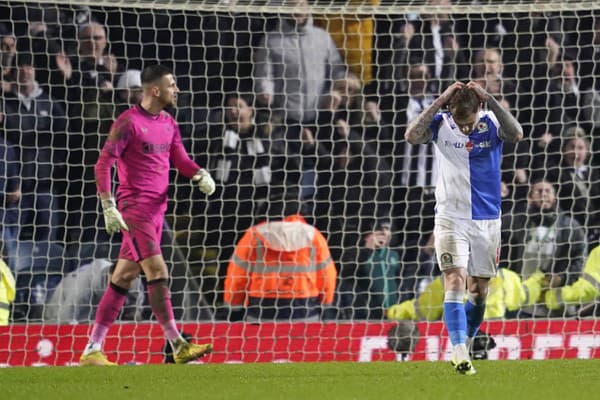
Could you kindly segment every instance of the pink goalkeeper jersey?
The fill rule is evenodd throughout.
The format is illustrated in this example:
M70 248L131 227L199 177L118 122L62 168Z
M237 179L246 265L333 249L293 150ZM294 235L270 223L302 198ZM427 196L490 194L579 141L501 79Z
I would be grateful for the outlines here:
M179 128L173 117L163 110L159 115L153 115L136 105L121 114L112 124L109 135L105 143L95 167L96 181L98 192L111 192L111 169L114 163L117 163L119 186L117 190L117 197L119 204L126 200L132 204L149 203L156 205L161 205L166 208L169 180L170 160L183 176L191 178L200 168L194 161L190 159L182 143Z

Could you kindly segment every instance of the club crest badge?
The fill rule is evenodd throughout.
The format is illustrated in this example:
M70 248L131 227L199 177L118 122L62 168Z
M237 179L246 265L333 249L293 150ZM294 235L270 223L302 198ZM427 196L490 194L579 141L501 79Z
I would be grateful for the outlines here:
M489 130L488 124L486 122L482 121L480 121L477 125L477 131L480 133L485 132Z
M447 252L443 253L442 253L440 257L440 262L442 267L451 267L453 264L453 258L451 254Z

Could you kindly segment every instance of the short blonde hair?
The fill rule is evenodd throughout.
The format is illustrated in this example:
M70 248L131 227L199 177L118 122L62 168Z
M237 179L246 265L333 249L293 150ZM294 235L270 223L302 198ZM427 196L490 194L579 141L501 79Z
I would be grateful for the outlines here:
M568 143L572 140L580 139L585 142L589 151L591 143L587 136L586 131L582 128L578 126L571 126L564 130L562 140L563 144L562 148L564 149Z
M577 137L581 138L585 138L587 135L586 131L582 128L578 126L571 126L566 129L565 130L563 135L566 139L571 138Z

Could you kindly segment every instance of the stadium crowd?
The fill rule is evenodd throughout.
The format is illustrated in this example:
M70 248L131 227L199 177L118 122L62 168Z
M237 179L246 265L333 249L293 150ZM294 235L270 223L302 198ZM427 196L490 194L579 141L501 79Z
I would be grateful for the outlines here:
M584 270L590 252L600 244L600 14L594 11L565 11L558 13L465 14L389 15L311 15L309 11L277 15L139 10L1 1L0 6L0 161L2 256L17 281L10 321L92 321L94 299L117 255L114 239L105 232L92 171L113 119L140 100L140 69L157 62L171 66L181 91L172 112L179 123L184 144L196 162L211 172L217 183L217 193L210 198L203 197L182 180L175 180L163 238L167 261L174 266L172 287L175 313L183 319L241 319L244 315L234 311L223 297L227 271L237 242L260 218L259 209L295 193L305 220L324 235L338 275L330 304L319 309L321 319L432 319L417 306L424 293L440 292L432 244L436 167L431 144L409 144L403 139L406 126L452 82L475 80L514 114L525 130L525 141L504 145L502 183L503 235L498 288L511 277L512 288L535 287L536 299L501 300L489 314L496 318L524 315L539 317L600 313L600 308L588 307L600 294L575 296L564 306L556 295L578 289L582 279L594 288L600 285L597 273ZM141 289L130 301L138 306L121 315L122 320L149 318L148 304ZM451 4L451 0L429 0L432 7ZM308 6L307 0L291 0L298 7Z

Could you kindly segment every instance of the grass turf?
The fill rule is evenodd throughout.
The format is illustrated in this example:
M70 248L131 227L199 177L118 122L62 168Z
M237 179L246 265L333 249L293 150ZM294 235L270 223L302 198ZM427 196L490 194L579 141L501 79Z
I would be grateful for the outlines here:
M432 362L316 363L275 364L265 363L235 365L217 364L195 365L156 365L82 368L74 367L6 368L0 370L0 384L4 399L86 399L175 399L257 399L261 400L280 399L322 399L326 400L341 399L500 399L505 400L528 399L597 399L600 392L600 360L502 361L481 361L475 363L478 373L474 376L463 376L456 373L447 362Z

